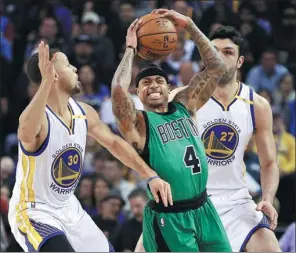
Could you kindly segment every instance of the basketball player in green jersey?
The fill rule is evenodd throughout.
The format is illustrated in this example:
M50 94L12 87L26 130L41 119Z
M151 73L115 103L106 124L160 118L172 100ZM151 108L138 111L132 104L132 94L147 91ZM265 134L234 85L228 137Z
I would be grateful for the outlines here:
M167 74L161 69L155 65L150 65L139 73L136 78L138 96L144 105L145 111L136 110L128 91L131 80L133 60L136 53L137 43L136 31L142 20L135 20L128 29L126 40L126 51L112 81L112 99L113 109L120 132L162 179L169 183L172 191L173 206L171 200L169 204L155 201L148 190L150 200L145 208L143 227L143 243L146 251L172 251L176 252L203 251L230 252L231 248L228 239L218 215L207 195L206 190L208 171L206 156L203 144L199 138L197 129L192 119L197 111L211 96L225 70L225 66L217 50L213 47L208 39L195 25L191 19L176 12L165 10L155 10L173 20L174 24L187 30L198 47L200 54L207 66L206 70L193 77L186 91L180 93L172 103L168 103L169 87Z

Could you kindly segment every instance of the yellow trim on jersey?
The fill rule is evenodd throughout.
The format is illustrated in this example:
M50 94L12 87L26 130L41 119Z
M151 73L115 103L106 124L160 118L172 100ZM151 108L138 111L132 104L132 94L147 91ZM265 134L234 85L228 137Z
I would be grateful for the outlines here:
M254 102L249 100L249 99L244 98L239 96L236 96L236 98L243 101L248 104L254 104Z
M80 119L86 119L86 116L84 115L73 115L72 118L73 119L79 118Z
M25 155L22 151L22 162L23 176L20 189L20 200L16 208L17 212L16 216L17 222L19 224L18 228L22 233L26 235L28 240L35 250L38 250L39 245L43 240L42 236L39 234L31 224L27 212L27 202L35 202L35 194L33 188L33 182L35 171L36 162L35 157Z

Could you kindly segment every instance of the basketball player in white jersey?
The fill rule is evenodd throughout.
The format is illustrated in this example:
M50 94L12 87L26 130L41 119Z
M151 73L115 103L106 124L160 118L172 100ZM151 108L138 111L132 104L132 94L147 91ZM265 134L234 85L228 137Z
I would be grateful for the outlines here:
M39 46L39 53L32 56L28 63L27 72L29 79L40 86L38 91L19 119L18 137L19 141L19 158L15 185L9 208L9 221L13 234L18 242L25 251L66 252L80 251L91 252L107 252L112 249L107 239L102 232L83 209L74 194L75 189L82 173L86 139L87 134L91 136L129 167L136 169L140 174L148 179L149 185L158 201L158 192L166 205L169 199L171 203L171 194L169 185L158 177L144 162L130 145L121 138L113 134L107 126L100 121L96 112L93 108L85 104L76 102L70 97L80 91L80 85L77 79L76 68L70 65L65 54L58 52L53 54L42 41Z
M237 71L243 64L244 39L233 27L225 26L217 29L211 36L211 41L222 56L227 66L227 71L220 81L211 98L197 113L197 124L200 136L204 143L207 155L209 168L209 176L207 189L212 201L218 212L228 235L233 251L264 252L275 252L281 251L276 238L272 230L276 229L278 216L273 204L279 181L279 171L276 159L276 151L272 128L272 114L270 105L265 99L254 92L249 86L237 81ZM262 200L256 206L249 193L244 177L246 170L243 159L245 150L253 133L254 133L261 167ZM181 94L185 86L172 91L170 99Z

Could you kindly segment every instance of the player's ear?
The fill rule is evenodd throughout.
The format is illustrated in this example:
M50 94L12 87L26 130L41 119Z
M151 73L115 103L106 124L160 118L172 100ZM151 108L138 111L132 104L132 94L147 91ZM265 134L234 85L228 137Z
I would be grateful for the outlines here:
M240 56L238 59L237 68L241 68L241 67L244 62L244 56Z
M168 82L167 86L168 84L168 92L170 95L171 91L171 86Z
M136 88L134 90L137 95L139 96L139 90L140 89Z

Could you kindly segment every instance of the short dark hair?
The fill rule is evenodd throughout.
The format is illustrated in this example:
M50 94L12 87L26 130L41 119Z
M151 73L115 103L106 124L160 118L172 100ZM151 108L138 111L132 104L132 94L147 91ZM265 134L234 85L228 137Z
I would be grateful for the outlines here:
M243 37L240 32L236 30L233 26L222 26L218 28L217 28L210 37L210 40L219 39L230 39L234 44L238 45L239 49L239 56L241 56L243 55L245 51L246 43Z
M133 190L128 196L128 198L129 200L136 197L142 197L146 202L148 199L148 198L147 194L145 190L141 188L137 188Z
M94 179L94 186L97 182L98 181L104 181L107 185L109 189L112 189L112 185L110 181L103 175L101 174L97 174Z
M39 63L39 56L38 52L34 54L33 54L28 61L27 66L27 75L30 81L34 83L35 84L40 85L42 80L42 78L40 70L38 65ZM56 50L57 49L50 49L49 52L49 59L51 60L54 54L60 51Z

